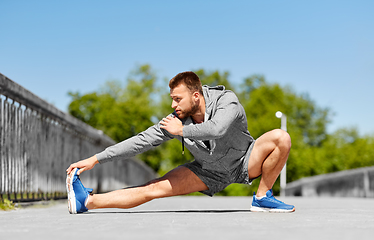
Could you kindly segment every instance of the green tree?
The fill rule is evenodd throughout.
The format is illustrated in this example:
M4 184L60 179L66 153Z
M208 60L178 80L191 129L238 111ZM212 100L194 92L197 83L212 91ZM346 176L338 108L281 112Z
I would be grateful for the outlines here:
M329 118L331 114L329 109L319 107L305 94L298 95L289 87L282 87L278 84L269 84L263 75L253 75L246 78L240 88L238 95L247 114L248 128L251 134L256 139L266 132L280 127L280 120L274 116L276 112L280 111L287 115L287 124L288 132L291 137L293 146L289 158L287 168L287 178L288 182L300 177L300 166L312 165L314 167L307 170L314 169L319 169L314 166L315 161L311 157L304 154L310 148L314 146L321 146L327 135L326 131L326 127L329 122ZM277 182L273 189L276 194L279 190L279 183ZM307 174L311 174L311 172L303 172L301 175Z
M199 69L194 71L199 77L203 85L214 86L221 85L225 86L226 89L230 90L234 90L234 86L230 83L229 78L230 73L226 71L222 73L216 70L217 71L206 71L203 69Z
M102 131L114 140L118 142L133 136L144 130L153 124L152 119L157 111L157 104L153 100L153 95L157 93L156 82L157 78L149 65L143 65L131 72L124 85L120 81L116 80L107 81L99 91L82 95L78 92L68 94L72 97L72 101L69 105L69 113L86 123ZM156 170L160 167L159 157L160 153L155 149L141 155L140 158Z
M320 145L326 137L326 125L330 122L329 118L331 115L329 108L319 108L306 94L298 95L289 87L282 87L278 84L268 84L263 75L252 75L244 80L244 82L241 86L242 91L238 93L242 104L247 114L248 122L248 128L253 136L256 138L268 131L280 127L280 120L275 117L276 111L281 111L287 115L288 132L294 135L298 141L302 138L302 142L311 145Z

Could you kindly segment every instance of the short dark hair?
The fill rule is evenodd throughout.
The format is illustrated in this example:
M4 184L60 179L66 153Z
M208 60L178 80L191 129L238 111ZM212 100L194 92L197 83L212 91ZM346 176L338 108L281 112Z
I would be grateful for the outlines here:
M184 84L185 84L188 89L192 92L198 91L202 96L203 94L202 85L200 80L197 74L191 71L185 71L187 72L183 72L179 73L174 77L170 80L169 85L170 89L173 89L183 83Z

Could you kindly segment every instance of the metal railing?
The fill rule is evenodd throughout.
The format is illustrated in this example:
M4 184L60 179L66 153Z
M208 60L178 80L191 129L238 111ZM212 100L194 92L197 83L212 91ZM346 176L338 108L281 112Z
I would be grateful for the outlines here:
M69 115L64 113L11 80L0 73L0 197L18 201L26 200L26 201L43 199L62 198L66 197L65 179L66 175L65 170L72 162L89 157L115 142L100 131L93 128ZM119 162L89 171L89 173L82 174L82 180L97 191L108 191L116 188L136 184L140 184L155 177L155 173L148 167L136 160L130 159L126 161ZM118 167L124 171L136 174L136 176L118 171Z
M374 198L374 167L364 167L360 168L342 171L326 174L303 178L288 184L285 191L287 196L319 197L317 196L327 197L359 197Z

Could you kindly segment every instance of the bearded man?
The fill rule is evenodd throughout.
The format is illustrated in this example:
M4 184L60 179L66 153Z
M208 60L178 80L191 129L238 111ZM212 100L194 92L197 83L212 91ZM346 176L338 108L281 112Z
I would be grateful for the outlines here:
M135 136L118 143L87 159L71 164L67 170L68 207L70 213L79 213L98 208L131 208L155 199L198 192L211 196L233 183L250 184L255 179L261 176L257 194L253 195L251 211L272 212L294 212L296 207L284 203L274 198L272 188L287 160L291 146L291 139L287 132L277 129L267 132L255 140L248 131L246 114L236 95L222 86L211 87L202 85L199 78L195 73L189 71L177 74L169 83L173 112L158 123ZM156 179L137 187L118 190L102 194L91 194L92 190L84 187L79 178L80 173L91 169L98 163L102 164L110 161L129 158L155 147L173 138L181 141L183 152L186 147L194 157L194 161L182 165L172 170L162 177Z

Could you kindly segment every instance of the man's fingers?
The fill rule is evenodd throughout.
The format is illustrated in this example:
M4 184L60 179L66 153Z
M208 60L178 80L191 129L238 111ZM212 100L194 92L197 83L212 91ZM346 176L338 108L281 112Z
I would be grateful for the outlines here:
M160 122L161 125L165 126L167 124L169 120L165 118L163 118Z
M164 124L169 122L174 119L174 117L168 116L167 117L162 119L161 124Z
M66 171L69 175L73 169L78 168L77 175L79 175L85 171L88 170L92 169L97 163L99 163L96 157L97 156L93 156L93 157L71 164Z
M70 165L66 171L68 175L69 173L70 175L70 173L72 170L72 166Z
M77 167L74 166L69 167L66 171L68 175L69 174ZM85 168L81 168L77 171L77 175L81 175L80 174L85 171Z
M82 168L77 171L77 175L79 175L86 170L84 169L86 168Z
M77 163L73 163L73 165L72 163L66 171L68 175L69 174L76 168L82 168L78 166Z
M70 166L66 171L68 175L69 174L71 173L71 172L75 167Z

